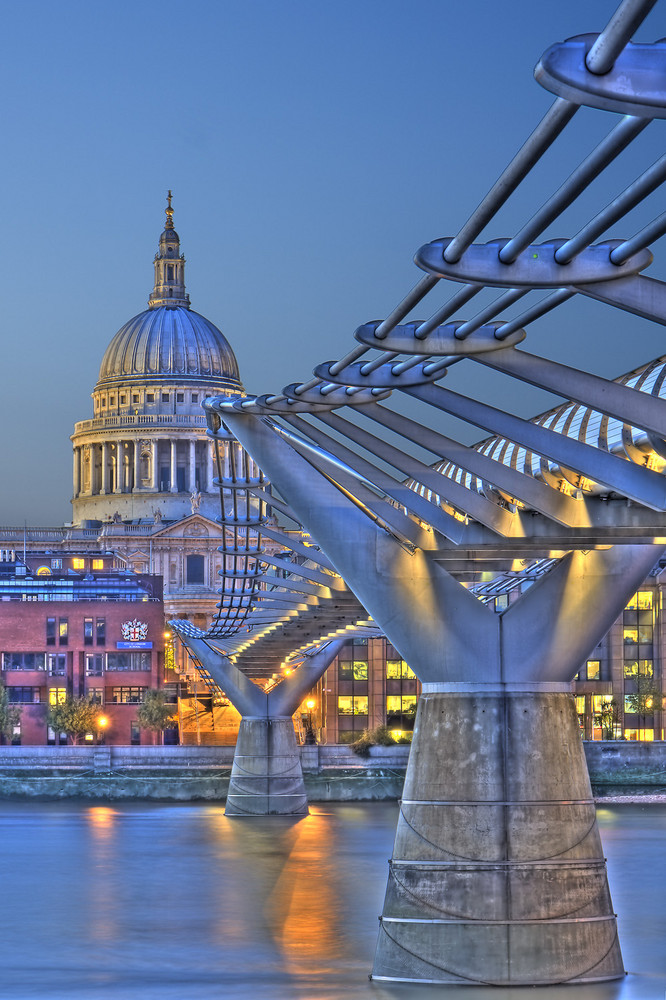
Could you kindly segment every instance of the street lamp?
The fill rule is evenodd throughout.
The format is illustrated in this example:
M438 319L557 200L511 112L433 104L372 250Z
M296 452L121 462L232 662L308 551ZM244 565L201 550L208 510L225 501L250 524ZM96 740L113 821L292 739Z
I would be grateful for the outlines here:
M109 719L105 715L101 715L97 717L98 737L98 744L103 736L105 730L109 724Z

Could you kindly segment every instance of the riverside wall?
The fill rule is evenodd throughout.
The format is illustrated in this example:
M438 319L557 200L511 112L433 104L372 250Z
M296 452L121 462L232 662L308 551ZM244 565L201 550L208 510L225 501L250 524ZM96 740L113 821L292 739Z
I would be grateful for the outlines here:
M0 798L45 798L54 799L74 797L109 800L142 799L181 801L204 800L218 801L226 798L234 747L202 746L117 746L111 747L67 746L63 747L0 747ZM359 757L346 745L319 745L299 748L309 801L351 801L394 800L400 798L409 751L409 746L372 747L368 757ZM666 794L666 742L617 742L585 742L584 747L593 788L597 796L626 792L650 794L657 792Z

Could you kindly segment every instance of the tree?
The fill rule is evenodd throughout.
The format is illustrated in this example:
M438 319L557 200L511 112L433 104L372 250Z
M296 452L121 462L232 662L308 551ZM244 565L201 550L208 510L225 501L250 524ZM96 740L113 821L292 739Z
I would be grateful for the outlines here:
M78 744L87 734L96 732L99 728L100 708L99 704L84 697L67 697L64 701L57 704L49 705L47 716L47 724L57 733L64 732L73 744Z
M19 726L21 719L21 714L20 707L9 702L9 695L6 687L0 686L0 734L7 742L11 742L14 732L15 727Z
M137 712L137 721L140 727L155 732L161 732L175 724L172 706L166 703L166 695L164 691L155 689L149 689L144 692L143 702L139 705Z
M659 685L651 674L640 674L635 678L636 691L631 694L625 694L625 710L639 716L639 734L645 730L646 716L652 716L655 711L661 710L663 697Z
M594 724L602 729L602 740L612 740L616 738L616 728L619 723L619 708L616 699L611 699L602 701L600 711L594 715Z

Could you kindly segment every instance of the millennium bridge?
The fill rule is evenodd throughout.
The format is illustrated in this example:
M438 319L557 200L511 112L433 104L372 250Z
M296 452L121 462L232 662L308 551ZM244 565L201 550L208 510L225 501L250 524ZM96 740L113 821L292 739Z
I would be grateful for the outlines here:
M548 313L573 326L581 296L598 303L598 323L579 332L602 352L608 307L666 325L666 283L645 274L653 263L652 245L666 232L666 214L658 211L666 154L636 173L637 137L666 114L666 42L636 43L631 40L656 0L624 0L603 30L554 44L541 56L534 78L555 100L457 235L427 242L414 255L419 279L384 319L359 325L345 357L317 365L312 376L275 392L233 400L221 396L204 402L210 436L217 444L225 561L218 618L206 634L183 621L172 622L208 682L224 691L243 715L226 812L301 814L308 810L290 715L350 634L385 634L423 684L380 923L373 978L381 981L502 985L596 982L625 975L571 687L574 674L666 549L666 358L609 381L584 370L574 352L567 366L527 349L525 341ZM524 184L545 153L552 157L581 107L608 123L605 138L587 150L509 239L493 232L500 209L514 197L522 205ZM460 365L490 367L504 382L502 408L447 386L447 372ZM473 590L480 577L510 581L525 563L542 567L536 578L500 615L490 610ZM511 411L524 382L560 397L562 403L528 421ZM451 415L478 431L480 444L467 446L445 432ZM301 534L286 533L268 513L299 526ZM566 213L567 239L550 235Z

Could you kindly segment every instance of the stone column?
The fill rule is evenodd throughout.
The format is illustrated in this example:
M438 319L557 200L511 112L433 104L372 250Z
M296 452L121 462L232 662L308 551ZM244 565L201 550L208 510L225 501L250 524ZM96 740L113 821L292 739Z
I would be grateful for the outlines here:
M109 479L108 474L109 470L108 465L108 445L106 441L103 441L101 447L101 475L100 492L103 496L109 492Z
M132 443L133 445L133 490L136 491L140 490L142 486L141 481L140 468L141 446L141 442L139 438L135 438Z
M158 463L158 443L157 439L153 438L150 443L151 453L151 466L150 489L156 492L159 488L159 483L158 478L159 474Z
M115 455L113 464L114 470L114 478L113 493L116 494L122 492L122 442L118 440L113 441L114 447L114 455Z
M177 493L177 462L176 441L172 439L170 443L170 493Z
M81 452L79 447L75 446L73 450L73 497L76 498L79 494L81 487Z
M189 489L192 494L196 489L196 439L191 439L189 442Z
M216 461L214 455L214 445L206 441L206 452L207 460L206 464L207 472L207 482L205 487L206 491L211 493L215 491L214 480L217 474L216 465Z

